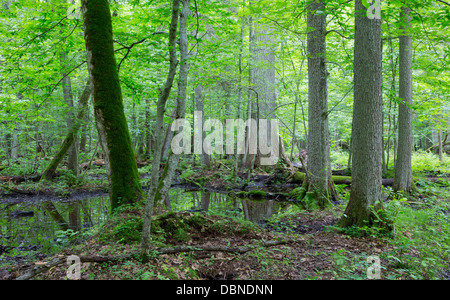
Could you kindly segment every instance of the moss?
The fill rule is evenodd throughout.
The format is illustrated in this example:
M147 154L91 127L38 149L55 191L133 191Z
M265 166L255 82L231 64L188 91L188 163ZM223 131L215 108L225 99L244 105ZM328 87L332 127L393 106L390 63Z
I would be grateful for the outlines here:
M248 190L248 195L250 196L264 198L262 197L266 197L267 193L263 191L259 190L250 190L249 192Z
M351 183L351 176L345 176L333 175L332 178L334 183L337 184L347 184ZM305 173L301 172L297 172L293 175L292 182L297 183L301 183L304 181L305 177Z
M108 225L100 232L98 237L100 241L107 242L118 242L124 244L128 244L139 243L141 239L142 233L142 219L138 217L130 217L125 220L120 218L116 218L112 223Z
M82 2L86 11L84 16L86 47L91 56L90 63L91 76L94 88L93 93L95 115L102 121L102 126L105 130L107 149L109 155L111 178L110 194L112 211L123 204L134 203L142 198L142 190L139 179L139 175L128 127L124 112L122 95L114 53L111 16L108 1L96 0Z
M296 183L300 183L304 181L305 177L305 173L299 172L295 172L295 173L292 179L292 182Z
M267 193L263 191L259 190L251 190L247 191L240 191L236 193L237 196L243 198L263 198L267 196Z

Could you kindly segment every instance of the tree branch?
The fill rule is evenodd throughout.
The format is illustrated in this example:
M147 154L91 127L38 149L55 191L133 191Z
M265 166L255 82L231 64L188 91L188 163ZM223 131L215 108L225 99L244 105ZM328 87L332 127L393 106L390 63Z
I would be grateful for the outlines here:
M448 6L450 6L450 3L448 3L442 0L437 0L437 1L442 3Z
M129 46L126 46L115 40L115 42L119 44L124 47L117 49L113 52L117 52L122 50L127 49L127 51L126 53L118 65L118 70L120 70L120 67L122 63L126 58L129 54L132 48L135 46L144 42L149 38L148 37L144 38L139 41L133 43ZM167 34L167 32L163 31L158 31L153 33L152 34L152 35L161 34Z
M210 245L200 246L180 246L157 249L153 251L158 255L165 254L174 254L184 252L225 252L242 254L250 251L257 247L268 247L287 244L295 242L291 240L271 240L267 241L262 241L259 245L241 246ZM28 280L52 268L67 263L67 257L60 255L48 262L39 262L36 266L26 273L16 278L15 280ZM79 256L81 263L93 262L98 263L111 262L131 259L137 256L139 252L133 252L125 255L113 256Z

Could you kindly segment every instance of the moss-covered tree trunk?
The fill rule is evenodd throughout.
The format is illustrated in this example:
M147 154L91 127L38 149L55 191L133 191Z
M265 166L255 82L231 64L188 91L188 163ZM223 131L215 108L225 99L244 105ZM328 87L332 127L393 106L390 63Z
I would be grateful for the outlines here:
M142 189L140 183L136 160L124 111L122 95L114 52L111 14L108 0L82 0L82 7L84 26L84 32L87 54L88 67L93 86L93 96L94 110L102 143L105 160L109 165L110 197L112 211L123 204L132 204L142 198Z

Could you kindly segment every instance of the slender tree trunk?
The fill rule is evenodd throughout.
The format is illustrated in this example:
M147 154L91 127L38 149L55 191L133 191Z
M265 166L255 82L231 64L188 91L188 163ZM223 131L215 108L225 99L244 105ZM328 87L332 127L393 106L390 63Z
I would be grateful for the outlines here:
M329 154L328 106L327 78L328 74L326 66L326 20L325 7L322 0L314 0L309 5L307 20L307 28L315 28L308 33L307 45L308 47L308 131L308 161L307 165L308 177L308 191L314 193L318 204L322 208L330 204L331 191L334 191L331 174L331 166Z
M79 105L80 109L71 127L58 152L56 153L43 173L40 179L45 179L50 180L54 177L56 170L63 158L72 146L74 141L74 138L77 134L83 122L83 119L88 107L88 101L91 95L92 87L89 80L81 96L79 101Z
M369 19L366 14L367 10L360 0L355 0L355 36L354 59L354 105L352 131L352 149L353 153L352 172L352 179L350 199L341 222L344 227L353 225L360 226L371 226L373 219L372 209L376 202L381 200L382 168L382 121L381 76L381 19Z
M143 225L141 251L142 260L148 260L148 251L150 247L150 235L152 216L156 193L159 182L160 160L161 156L163 139L163 130L162 132L165 106L171 90L176 73L176 68L178 64L176 49L178 19L180 0L173 0L172 5L172 16L169 31L169 47L170 63L169 70L164 88L159 96L157 104L157 115L155 129L155 149L153 157L151 179L150 185L143 216Z
M439 160L442 164L443 160L443 149L442 134L442 130L441 127L438 131L438 152Z
M78 174L78 130L72 132L72 128L75 121L74 106L73 94L72 89L71 79L65 71L66 67L67 56L65 52L63 52L60 57L60 62L62 71L61 74L63 78L62 81L63 96L66 103L68 107L69 111L67 115L67 126L70 134L73 134L71 146L69 148L67 152L68 153L67 166L69 171L70 169L75 176Z
M239 77L238 100L237 115L236 113L237 119L241 119L241 113L242 91L242 85L243 63L243 59L244 41L245 23L245 19L244 15L241 19L242 24L241 25L240 37L239 60L238 65ZM239 161L241 157L240 152L239 146L237 144L234 160L234 169L233 171L235 175L237 174L239 167ZM244 0L244 4L245 6L245 2Z
M161 159L163 161L167 159L169 151L170 143L172 139L173 135L173 131L171 129L170 123L167 127L162 150ZM177 102L176 99L174 105L175 107L172 112L171 117L171 123L175 120L176 116L176 112Z
M185 112L187 93L187 87L189 67L188 41L187 38L187 21L190 11L190 0L181 0L183 6L180 17L180 58L181 62L178 83L177 99L176 100L177 105L174 119L179 120L185 119ZM167 197L170 187L171 187L181 154L175 154L169 150L169 155L167 164L165 166L163 174L160 179L156 193L155 200L155 205L161 205L163 200ZM172 144L170 140L168 144Z
M151 116L150 113L150 102L148 98L147 99L146 97L145 102L146 107L145 112L144 130L145 136L145 148L144 157L145 159L149 159L151 155L152 151L152 144L153 146L152 139L153 135L152 133L150 121Z
M194 95L195 99L196 107L198 118L195 119L196 123L195 125L197 128L198 132L198 136L200 136L202 140L203 141L204 141L206 134L206 133L203 129L205 121L204 114L204 96L202 95L202 91L203 89L201 84L198 84L194 91ZM201 165L209 167L210 165L210 161L208 153L207 154L205 150L203 146L201 150L202 152L201 156L200 154L201 160ZM200 115L201 112L201 117Z
M411 164L413 144L412 110L410 106L412 105L412 36L407 32L411 25L410 9L406 7L402 7L401 16L403 33L400 37L399 81L399 97L403 100L399 105L399 115L398 120L399 124L398 133L398 137L397 158L395 166L395 174L393 187L394 191L401 191L409 192L412 187L412 173Z
M84 33L86 45L88 67L93 86L93 94L94 110L101 137L105 162L109 163L110 198L112 211L124 204L133 204L142 198L142 190L136 160L124 111L122 95L114 53L111 14L108 0L81 0L84 24Z

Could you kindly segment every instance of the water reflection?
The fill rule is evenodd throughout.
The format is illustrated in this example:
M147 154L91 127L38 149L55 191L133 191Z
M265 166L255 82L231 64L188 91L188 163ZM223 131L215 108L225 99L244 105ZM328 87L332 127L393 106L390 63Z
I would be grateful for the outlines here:
M38 250L42 252L51 251L62 231L72 230L76 232L83 228L89 227L100 224L109 217L109 197L97 197L81 200L49 201L19 201L4 203L0 202L0 256L14 249L21 250ZM272 200L254 200L238 198L236 196L223 193L192 191L187 191L180 189L172 189L164 204L172 211L210 212L257 223L275 214L288 208L290 204Z
M52 248L59 233L70 229L75 232L84 227L89 227L102 222L108 217L109 201L107 197L99 197L91 199L66 201L29 201L9 203L0 203L0 255L13 249L24 250L35 250L39 248L42 251Z
M263 199L259 200L238 198L237 196L222 193L210 192L188 191L172 189L165 204L173 211L209 211L215 213L219 213L240 219L248 220L253 222L258 223L270 217L275 214L285 210L289 207L289 203L272 200Z

